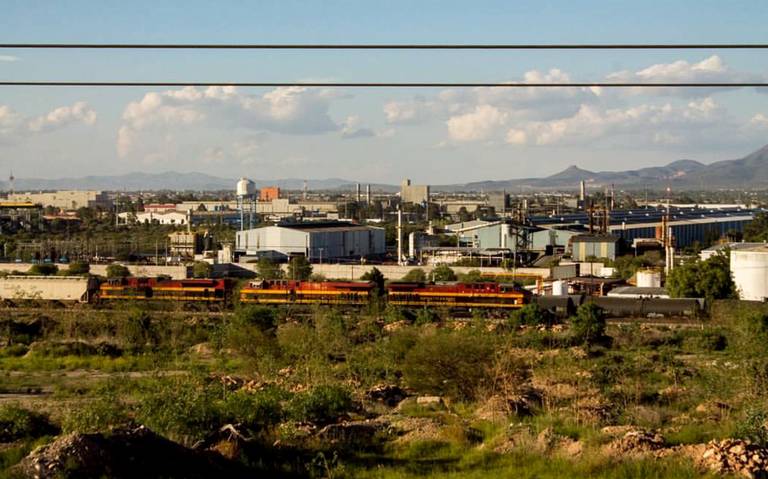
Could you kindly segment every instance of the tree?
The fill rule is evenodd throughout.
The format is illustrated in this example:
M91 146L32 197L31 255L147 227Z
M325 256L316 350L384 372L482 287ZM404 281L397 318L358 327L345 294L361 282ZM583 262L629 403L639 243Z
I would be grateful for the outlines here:
M752 242L761 242L768 241L768 214L764 213L758 213L752 221L745 225L743 235L745 241Z
M420 268L416 268L409 271L402 279L402 281L407 282L423 283L427 281L426 273Z
M473 269L464 274L459 275L459 280L463 283L493 282L495 280L490 277L483 277L480 270Z
M375 285L374 293L377 297L381 297L384 295L385 287L385 278L382 272L378 268L374 267L371 270L365 273L361 276L361 280L366 281L372 281Z
M193 265L192 269L192 273L194 278L210 278L213 273L213 267L210 263L203 261L196 261Z
M29 274L34 275L42 275L47 276L56 274L58 271L58 267L54 264L34 264L29 270Z
M263 257L258 260L257 269L258 273L261 278L267 280L282 279L284 275L282 270L279 265L267 257Z
M738 297L737 290L730 273L729 260L729 254L727 250L725 253L718 253L704 261L695 261L682 264L671 271L667 279L666 286L669 293L672 297L695 297L704 298L708 301L719 299L733 299Z
M436 266L432 271L432 277L433 281L438 282L445 282L456 281L457 277L454 271L448 266L444 264Z
M126 266L118 264L109 264L106 269L106 274L107 278L122 278L130 276L130 271Z
M69 264L67 274L72 275L83 275L88 274L90 270L90 266L87 262L77 261Z
M510 319L513 326L526 325L535 326L544 325L550 325L552 321L551 314L536 303L531 303L513 312Z
M571 318L571 329L572 335L575 340L588 346L593 343L602 339L605 335L606 324L604 311L593 303L589 302L583 304L578 308L575 316Z
M312 276L313 267L304 256L295 256L290 261L288 265L288 278L295 280L306 281Z

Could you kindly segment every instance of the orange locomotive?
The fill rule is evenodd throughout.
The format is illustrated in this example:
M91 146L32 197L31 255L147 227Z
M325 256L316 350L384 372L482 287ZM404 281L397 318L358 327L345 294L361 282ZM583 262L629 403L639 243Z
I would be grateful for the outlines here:
M276 304L313 304L336 305L363 305L368 304L375 286L373 282L312 282L288 280L264 280L252 282L240 290L240 302L245 303Z
M195 279L175 280L155 278L130 277L128 278L110 279L100 285L99 290L99 298L103 300L160 300L217 303L223 303L227 302L231 289L228 281L223 279Z
M489 282L482 283L456 284L390 283L387 288L387 298L388 304L400 306L425 306L455 308L512 309L521 307L530 301L531 293L514 285Z

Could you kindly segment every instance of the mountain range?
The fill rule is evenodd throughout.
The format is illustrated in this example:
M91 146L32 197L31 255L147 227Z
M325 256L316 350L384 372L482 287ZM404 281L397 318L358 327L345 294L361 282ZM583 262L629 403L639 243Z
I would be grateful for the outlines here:
M760 149L742 158L705 164L694 160L680 160L661 166L622 171L588 171L573 165L558 173L542 178L479 181L461 184L439 185L432 186L432 191L513 191L525 188L577 190L580 181L584 181L592 188L613 185L626 189L638 188L663 189L669 186L676 190L686 190L712 188L768 188L768 144ZM78 189L89 189L115 191L185 190L201 191L208 190L233 190L237 179L223 178L196 172L184 173L170 171L162 173L130 173L121 175L52 179L20 178L15 180L15 191ZM356 181L336 178L319 180L307 180L307 187L312 190L354 190ZM288 178L275 180L254 180L257 188L275 185L287 190L301 190L305 184L303 179ZM399 189L398 185L372 184L372 190L392 192ZM7 190L10 185L6 182L1 185Z

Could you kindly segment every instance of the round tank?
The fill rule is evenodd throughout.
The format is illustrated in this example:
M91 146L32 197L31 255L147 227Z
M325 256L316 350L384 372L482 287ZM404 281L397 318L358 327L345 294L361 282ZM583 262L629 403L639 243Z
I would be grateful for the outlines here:
M762 301L768 298L768 247L758 247L749 249L741 250L735 249L730 252L730 267L732 275L741 299L743 300Z
M647 270L642 270L637 272L636 279L636 283L637 287L644 287L648 288L651 287L656 288L661 287L661 274L659 271Z
M552 284L552 296L562 296L568 294L568 286L566 282L562 280L555 280Z
M243 177L237 183L236 188L236 192L237 196L253 196L255 193L255 185L252 181L248 179Z

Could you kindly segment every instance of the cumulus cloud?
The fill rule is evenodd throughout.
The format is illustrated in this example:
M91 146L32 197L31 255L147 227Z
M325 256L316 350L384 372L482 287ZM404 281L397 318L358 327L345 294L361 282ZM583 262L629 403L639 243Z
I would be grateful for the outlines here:
M366 138L376 136L376 133L372 129L361 126L362 122L359 116L354 115L346 117L342 124L341 135L343 139L347 139Z
M15 56L5 55L0 55L0 62L14 62L19 61L19 58Z
M750 120L749 125L753 127L768 129L768 116L762 113L758 113L753 116ZM0 125L1 127L1 122Z
M77 102L69 106L60 107L40 116L29 118L25 117L6 105L0 105L0 138L7 139L32 134L53 131L72 125L78 124L93 125L96 120L96 112L84 102Z
M45 115L40 116L31 120L28 125L30 131L36 132L53 130L74 123L83 123L89 125L93 125L96 120L96 112L92 109L84 102L78 102L73 105L57 108Z
M506 123L508 115L497 108L486 104L477 106L474 111L465 114L452 117L447 121L448 130L451 138L457 141L473 141L489 139L497 129Z
M161 126L167 128L200 124L231 129L238 128L296 135L310 135L340 130L341 126L336 124L329 115L330 100L335 96L332 91L298 87L277 88L260 96L244 94L234 87L211 87L204 89L187 87L182 89L146 94L141 100L128 104L123 113L123 125L118 132L117 149L119 156L124 157L130 154L141 132L151 127Z

